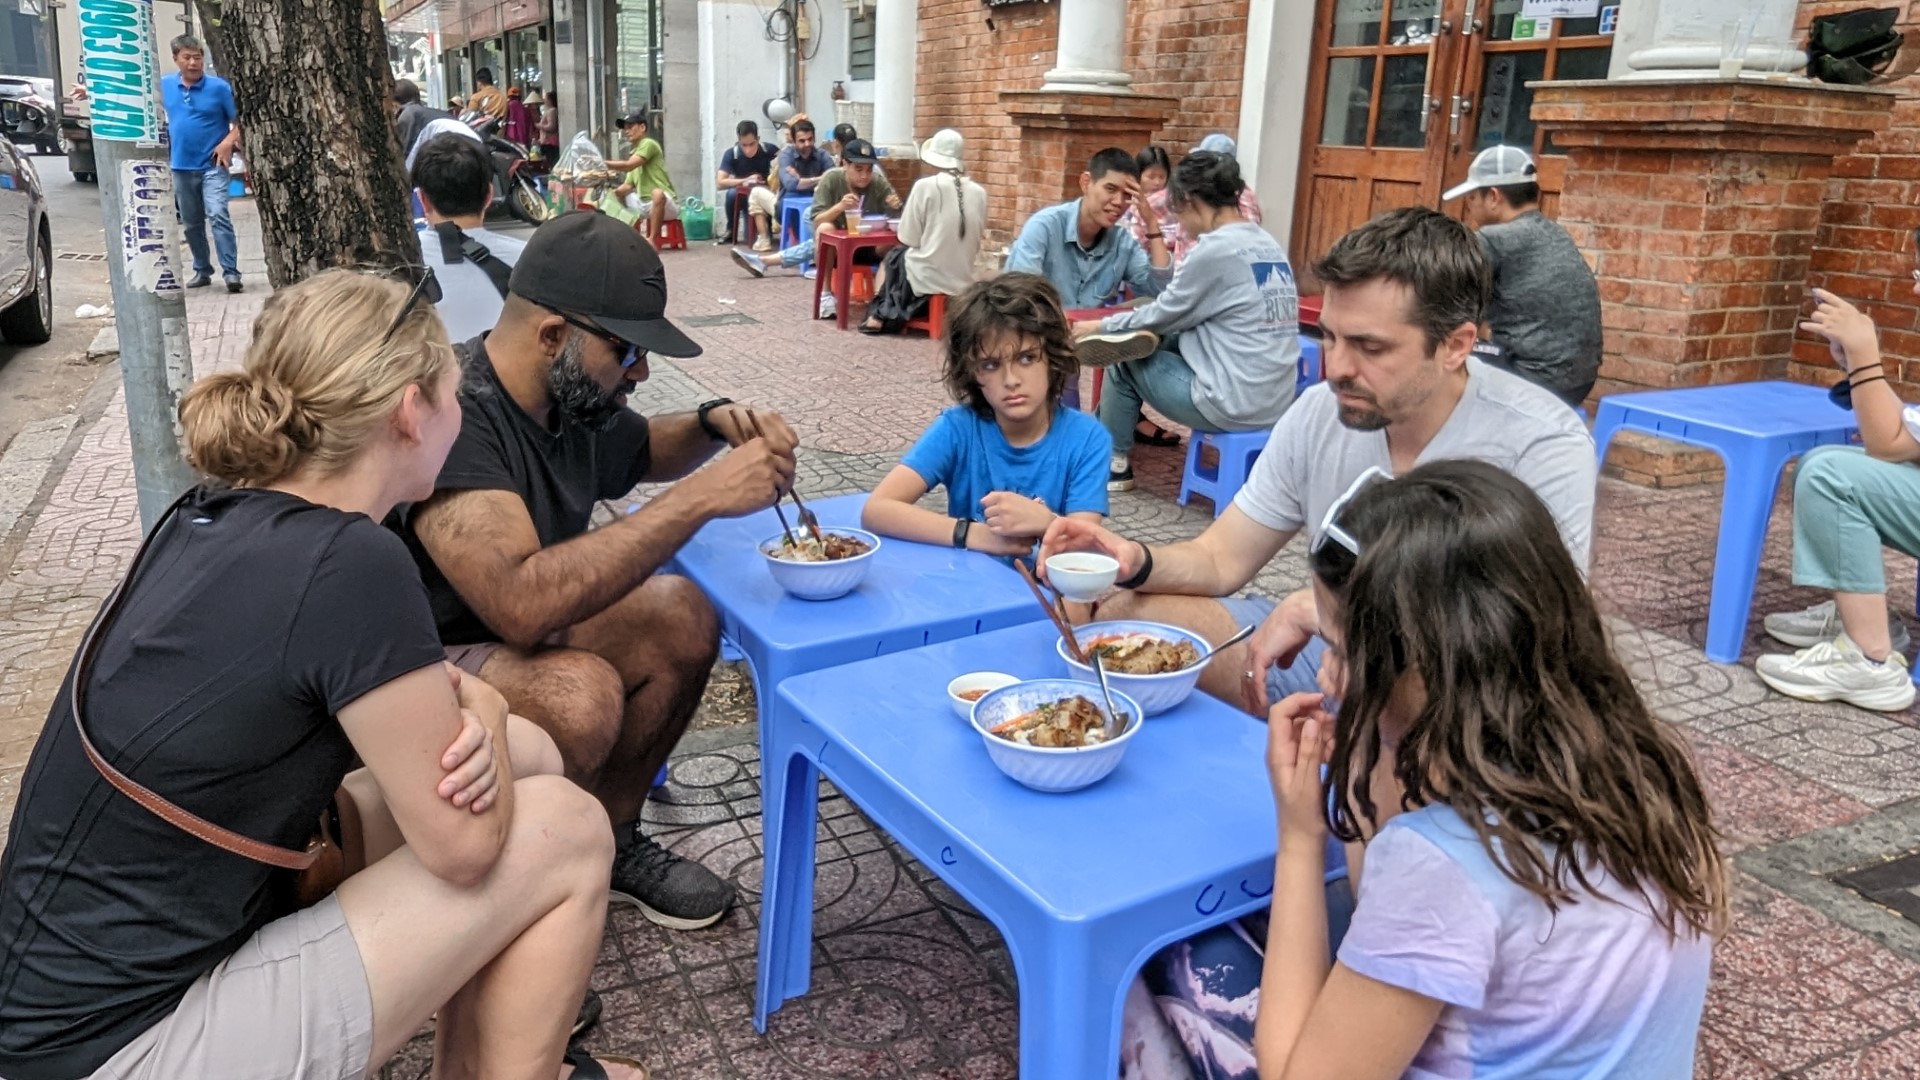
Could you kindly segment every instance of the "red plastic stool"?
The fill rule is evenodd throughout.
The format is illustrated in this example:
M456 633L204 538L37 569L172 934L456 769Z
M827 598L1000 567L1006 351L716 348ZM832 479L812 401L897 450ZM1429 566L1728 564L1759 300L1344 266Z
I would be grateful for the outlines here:
M686 250L688 246L682 222L676 219L663 222L662 227L662 236L657 250Z
M923 314L907 321L905 325L906 329L916 329L926 332L931 340L943 337L945 309L948 297L944 294L932 294L928 299L928 306Z

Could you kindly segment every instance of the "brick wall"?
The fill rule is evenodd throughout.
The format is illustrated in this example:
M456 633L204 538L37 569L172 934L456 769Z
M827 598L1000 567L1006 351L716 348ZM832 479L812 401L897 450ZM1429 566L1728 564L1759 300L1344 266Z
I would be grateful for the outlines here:
M1019 132L997 100L1000 90L1037 89L1056 58L1058 6L1040 2L990 8L977 0L920 0L915 130L925 132L953 126L966 137L969 173L989 191L989 246L1004 246L1020 223L1013 192L1023 164L1018 160ZM1127 65L1139 93L1177 96L1187 104L1168 126L1161 140L1174 150L1185 150L1211 131L1237 132L1248 0L1128 0Z
M1911 273L1917 266L1913 230L1920 227L1920 78L1907 77L1893 87L1903 92L1888 129L1860 146L1857 153L1837 159L1826 192L1811 262L1810 282L1863 305L1879 325L1887 373L1905 398L1920 401L1920 298L1914 297ZM1797 335L1791 368L1794 378L1826 383L1839 377L1824 344L1804 333ZM1814 16L1874 5L1829 0L1803 1L1798 14L1801 31ZM1920 44L1920 2L1905 3L1898 27L1910 35L1909 51Z

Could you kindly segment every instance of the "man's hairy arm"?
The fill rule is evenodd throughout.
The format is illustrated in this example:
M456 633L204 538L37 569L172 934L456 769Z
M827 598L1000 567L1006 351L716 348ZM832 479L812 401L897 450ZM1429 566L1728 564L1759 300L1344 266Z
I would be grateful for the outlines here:
M675 485L630 516L544 549L523 501L516 493L500 490L458 490L439 493L413 511L413 530L435 564L473 611L508 644L526 649L607 609L658 570L714 514L693 485Z

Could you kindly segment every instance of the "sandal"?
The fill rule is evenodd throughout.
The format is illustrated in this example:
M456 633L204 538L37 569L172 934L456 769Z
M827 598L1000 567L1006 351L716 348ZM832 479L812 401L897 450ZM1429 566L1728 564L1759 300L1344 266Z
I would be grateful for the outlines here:
M562 1058L562 1063L575 1066L569 1080L610 1080L604 1064L620 1065L639 1070L643 1078L649 1075L642 1063L634 1058L610 1054L589 1055L585 1052L569 1050Z
M1182 441L1178 435L1161 428L1151 421L1141 421L1150 429L1146 432L1141 432L1137 426L1135 432L1135 443L1160 447L1178 447Z

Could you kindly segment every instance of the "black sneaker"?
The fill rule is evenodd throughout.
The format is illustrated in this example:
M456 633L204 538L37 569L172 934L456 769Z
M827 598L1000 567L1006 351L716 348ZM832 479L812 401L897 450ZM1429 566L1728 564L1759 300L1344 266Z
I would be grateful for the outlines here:
M665 927L684 930L699 929L714 924L726 914L735 899L733 887L696 862L675 855L644 834L636 822L623 837L616 833L617 847L612 870L609 901L635 905L648 920Z
M1135 485L1133 472L1130 465L1126 469L1117 471L1110 470L1107 488L1109 492L1120 492L1131 491Z
M206 287L211 283L211 276L208 274L196 274L187 281L184 287L190 289Z
M225 277L225 285L229 293L240 293L244 289L243 279L237 275Z
M1146 358L1154 354L1160 346L1160 337L1151 331L1135 330L1108 334L1098 333L1077 339L1076 350L1082 368L1103 368L1118 363Z

